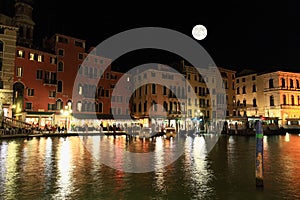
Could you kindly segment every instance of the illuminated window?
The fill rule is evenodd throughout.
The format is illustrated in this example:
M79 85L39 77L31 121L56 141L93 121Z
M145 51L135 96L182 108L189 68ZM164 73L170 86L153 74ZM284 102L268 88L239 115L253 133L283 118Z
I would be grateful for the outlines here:
M43 55L38 55L37 61L39 62L43 62Z
M17 53L17 57L19 57L24 58L25 56L25 55L24 51L20 50L18 50Z
M82 95L83 91L83 89L81 85L79 85L78 88L78 94L81 95Z
M80 111L78 112L82 111L82 104L80 100L78 103L77 101L77 106L76 107L77 111Z
M21 67L17 67L16 76L18 77L22 77L23 73L23 68Z
M29 60L34 60L34 53L29 53Z

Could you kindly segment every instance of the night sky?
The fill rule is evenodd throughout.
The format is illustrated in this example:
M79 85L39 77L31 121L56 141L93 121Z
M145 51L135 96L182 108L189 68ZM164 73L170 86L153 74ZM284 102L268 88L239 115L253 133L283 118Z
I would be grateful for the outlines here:
M57 1L35 0L33 18L36 23L35 32L36 41L40 41L45 36L50 36L56 32L87 40L87 46L95 46L111 36L120 32L134 28L150 26L169 28L183 33L191 37L191 32L194 25L199 24L206 26L208 33L207 37L199 42L211 56L218 66L239 71L246 68L258 71L271 70L280 70L300 72L300 46L300 15L298 10L299 6L286 2L281 4L269 1L242 1L238 0L224 1L197 1L197 3L175 2L171 4L161 4L165 1L143 1L128 4L129 1L119 3L111 1L94 1L90 0L80 1L71 1ZM168 64L179 61L180 57L164 51L157 50L140 50L123 55L112 64L116 66L130 67L149 62L157 62ZM5 8L13 4L13 0L1 0L1 10L13 14L13 8Z

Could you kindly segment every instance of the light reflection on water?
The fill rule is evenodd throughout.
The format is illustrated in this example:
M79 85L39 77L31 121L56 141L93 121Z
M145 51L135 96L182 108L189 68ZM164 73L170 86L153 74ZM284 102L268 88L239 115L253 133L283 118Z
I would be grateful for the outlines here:
M128 142L125 137L90 136L70 137L62 138L54 137L42 138L1 140L0 145L0 199L206 199L284 199L300 199L300 136L288 134L284 136L278 136L264 137L264 180L265 186L262 191L255 189L255 137L222 136L212 151L208 152L204 136L188 137L184 138L184 153L175 162L165 166L168 153L172 151L177 144L175 140L165 140L162 136L155 139L142 139L136 138ZM127 151L141 153L154 152L154 156L152 161L147 158L142 159L141 162L152 164L155 170L147 173L128 173L113 169L99 162L101 156L111 156L112 161L121 167L133 164L124 155L124 149Z

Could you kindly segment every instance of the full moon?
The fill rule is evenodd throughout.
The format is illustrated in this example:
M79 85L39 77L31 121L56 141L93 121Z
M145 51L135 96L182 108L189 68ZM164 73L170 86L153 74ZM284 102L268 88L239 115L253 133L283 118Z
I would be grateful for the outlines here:
M200 40L204 39L207 35L207 30L205 26L201 25L197 25L195 26L194 26L192 30L192 34L195 39Z

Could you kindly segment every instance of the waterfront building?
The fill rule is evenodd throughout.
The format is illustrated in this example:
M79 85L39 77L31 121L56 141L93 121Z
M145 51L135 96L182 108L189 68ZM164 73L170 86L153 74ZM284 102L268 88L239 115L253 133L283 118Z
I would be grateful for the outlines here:
M13 113L13 81L15 61L16 43L17 39L18 27L14 26L14 22L12 18L3 14L0 14L0 116L12 117Z
M129 108L128 104L121 104L127 100L120 97L116 98L119 104L115 107L111 109L112 92L118 80L122 77L123 73L111 69L111 59L100 56L91 48L86 52L86 41L74 37L56 33L52 37L44 39L41 46L34 45L34 28L35 24L32 19L33 1L29 0L17 0L15 3L15 15L11 17L1 14L0 19L0 76L1 74L0 91L1 99L0 108L3 116L10 117L31 123L37 124L42 128L47 124L65 126L70 130L72 123L79 122L75 116L79 119L85 119L84 123L91 125L94 123L88 120L96 115L96 119L112 119L112 114L116 112L121 115L129 112ZM126 88L130 87L131 82L124 80L122 85ZM77 76L84 79L84 82L74 82ZM77 102L73 101L75 95Z
M164 127L171 126L178 128L184 128L186 124L184 123L183 116L186 112L186 81L183 74L166 65L160 64L154 64L152 65L137 69L132 72L133 85L134 91L132 95L131 110L133 118L139 119L144 126L155 128L159 131Z
M295 118L300 117L300 74L295 72L275 71L276 72L255 73L251 73L247 74L243 73L239 74L236 78L236 103L237 115L258 116L279 117L279 124L286 124L286 118Z
M233 115L233 107L232 103L235 95L234 85L235 75L236 71L214 66L209 66L205 68L196 69L195 67L184 65L184 73L186 78L190 85L187 86L188 97L187 100L187 120L193 122L192 125L196 126L204 122L206 122L212 125L218 123L217 118L221 117L229 116ZM195 98L191 99L192 93L196 94Z

